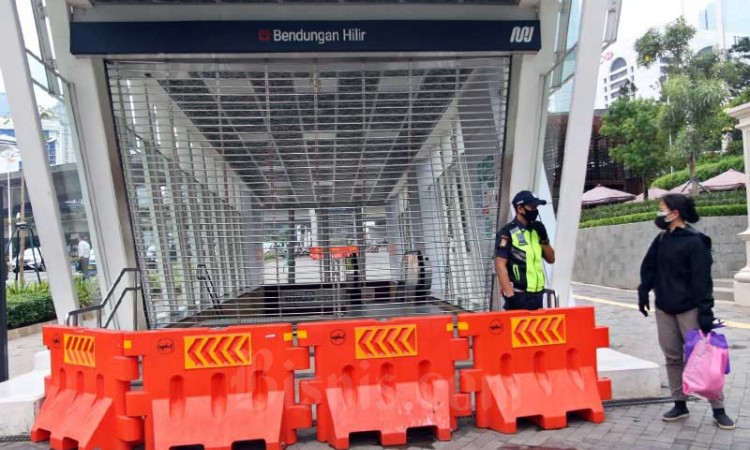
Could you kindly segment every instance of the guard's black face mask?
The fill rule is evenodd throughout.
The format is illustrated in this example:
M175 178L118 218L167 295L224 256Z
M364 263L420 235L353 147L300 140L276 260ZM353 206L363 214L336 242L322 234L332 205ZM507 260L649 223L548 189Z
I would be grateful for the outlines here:
M529 222L533 222L537 220L539 214L538 210L528 210L524 208L523 210L525 219Z

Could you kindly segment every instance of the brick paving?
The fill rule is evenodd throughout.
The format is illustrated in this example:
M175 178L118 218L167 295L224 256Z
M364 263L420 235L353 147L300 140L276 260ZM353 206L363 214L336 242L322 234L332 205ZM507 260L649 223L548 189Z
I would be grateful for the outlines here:
M710 408L705 400L689 403L691 414L688 419L675 423L663 423L659 417L671 405L663 404L607 408L607 421L603 424L593 424L571 416L567 429L543 431L530 422L520 421L517 434L506 435L473 427L470 419L461 419L459 428L448 443L435 441L430 434L420 430L410 433L408 445L395 448L414 450L426 449L445 450L474 449L480 450L503 449L577 450L592 449L640 450L653 449L698 450L710 449L723 450L750 450L750 351L750 308L740 307L731 302L717 302L716 315L725 320L737 322L739 327L728 327L723 330L729 340L732 371L726 381L727 413L737 421L737 429L732 431L719 430L713 423ZM578 305L593 305L596 309L597 323L610 327L611 348L663 365L663 359L657 343L653 314L644 319L637 310L622 305L636 305L636 296L634 292L576 284L574 288ZM327 444L316 442L314 429L300 431L300 442L291 448L299 450L320 450L330 448ZM360 450L381 449L373 433L351 438L352 448ZM26 442L0 444L0 449L44 449L49 447ZM663 395L668 395L666 373L662 366L661 377ZM24 341L28 353L33 349L32 340ZM11 351L12 359L19 358L20 351ZM18 344L15 339L10 346Z

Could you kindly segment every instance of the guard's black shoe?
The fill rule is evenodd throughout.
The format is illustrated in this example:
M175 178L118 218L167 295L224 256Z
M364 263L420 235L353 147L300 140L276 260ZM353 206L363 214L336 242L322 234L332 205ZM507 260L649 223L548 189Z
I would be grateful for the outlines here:
M714 409L713 412L714 421L720 429L727 430L731 430L735 429L735 424L733 420L728 416L723 407L718 409Z
M672 422L687 418L689 415L689 411L686 406L686 402L682 401L676 401L674 407L662 416L662 420L666 422Z

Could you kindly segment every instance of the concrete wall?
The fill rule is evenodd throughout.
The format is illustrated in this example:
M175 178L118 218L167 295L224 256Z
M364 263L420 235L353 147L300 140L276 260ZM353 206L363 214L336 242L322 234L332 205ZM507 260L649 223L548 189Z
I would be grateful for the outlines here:
M580 229L573 275L573 281L629 289L634 289L638 287L640 264L651 242L659 232L652 222ZM745 256L744 245L736 235L747 228L747 216L731 216L727 217L704 217L695 227L712 238L714 263L712 273L714 278L730 278L745 265Z

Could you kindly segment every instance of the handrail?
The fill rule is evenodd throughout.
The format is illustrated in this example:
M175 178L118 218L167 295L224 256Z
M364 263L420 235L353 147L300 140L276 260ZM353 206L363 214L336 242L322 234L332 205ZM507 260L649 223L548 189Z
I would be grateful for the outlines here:
M105 327L108 326L114 316L122 301L125 293L133 291L137 292L140 288L140 284L137 282L140 271L136 268L123 268L103 299L101 303L70 311L66 316L66 325L71 326L79 326L79 316L88 312L96 311L97 315L97 327L102 328L102 312L107 305L113 298L116 289L122 280L125 274L132 273L136 274L136 279L135 286L124 289L112 310L108 316Z
M199 271L196 278L204 283L208 292L209 296L211 300L212 306L216 307L220 307L220 302L214 291L215 291L215 286L206 265L204 264L198 264L196 267ZM204 276L200 274L201 268L204 274Z
M140 288L137 286L133 287L124 288L118 299L107 318L107 319L102 327L106 329L113 320L117 310L122 302L124 298L126 293L131 292L137 292Z

